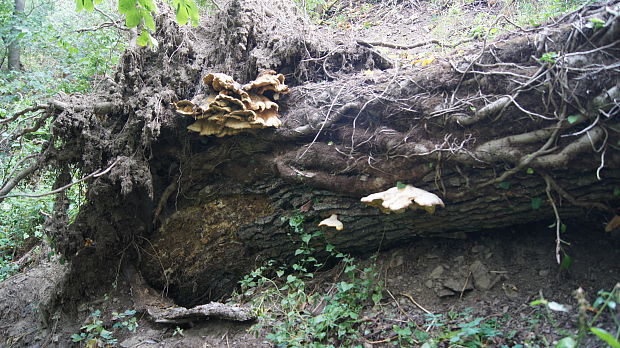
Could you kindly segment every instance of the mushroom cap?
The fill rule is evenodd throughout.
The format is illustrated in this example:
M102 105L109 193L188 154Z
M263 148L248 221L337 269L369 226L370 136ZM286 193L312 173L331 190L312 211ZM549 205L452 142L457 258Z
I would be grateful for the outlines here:
M338 220L338 218L337 214L333 214L328 218L323 220L317 225L320 226L325 226L332 227L336 228L336 230L340 231L344 229L343 223L342 222Z
M372 194L361 199L361 201L370 205L378 207L384 212L388 213L391 211L398 212L402 212L408 207L415 209L421 208L433 214L437 205L443 207L445 206L442 200L434 194L424 190L407 185L403 188L393 187L385 191Z
M177 112L180 114L191 116L195 114L196 113L194 109L195 105L195 104L188 100L180 100L173 104L175 107Z
M256 90L258 94L262 94L266 91L269 90L273 91L277 93L288 93L289 91L288 86L284 84L285 78L283 74L278 74L272 70L262 70L256 79L247 84L243 85L243 89L247 91Z
M220 73L211 73L204 76L203 82L217 92L221 91L225 89L231 90L240 89L240 85L230 76L226 74Z

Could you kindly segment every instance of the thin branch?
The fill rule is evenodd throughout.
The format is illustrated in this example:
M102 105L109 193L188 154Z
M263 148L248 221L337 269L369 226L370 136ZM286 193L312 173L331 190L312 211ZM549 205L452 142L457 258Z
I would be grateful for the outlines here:
M560 249L561 251L561 234L560 236L561 228L561 221L557 207L553 198L551 194L551 185L549 176L543 176L547 184L546 189L546 193L550 203L551 203L556 219L556 247L555 252L557 264L561 264Z
M388 43L380 41L367 41L359 39L355 41L360 45L367 47L374 47L378 46L383 47L395 49L406 50L428 45L436 45L444 47L449 47L453 48L458 46L475 40L474 38L470 38L461 40L453 44L447 44L435 39L419 42L413 44L407 45L396 44L392 43Z
M310 148L316 141L324 128L324 127L328 120L332 110L341 93L347 85L345 83L340 89L332 101L332 102L323 121L319 130L312 141L308 146L304 152L297 159L301 159L307 152Z
M113 164L106 169L102 171L100 170L96 171L81 179L51 191L45 193L37 194L26 194L0 195L0 201L6 198L15 197L25 197L36 198L54 194L59 193L74 185L87 180L93 177L97 178L109 172L120 160L120 158L115 160ZM4 189L0 192L0 193L4 193Z
M47 109L50 106L47 104L37 104L37 105L24 109L14 114L12 117L5 119L0 120L0 125L14 121L19 117L27 113L35 111Z

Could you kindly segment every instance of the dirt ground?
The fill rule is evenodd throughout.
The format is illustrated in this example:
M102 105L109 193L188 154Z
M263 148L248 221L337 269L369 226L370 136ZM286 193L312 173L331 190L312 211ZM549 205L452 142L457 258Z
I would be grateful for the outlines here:
M421 327L428 322L424 310L451 318L446 324L455 326L463 322L465 313L471 318L498 318L501 323L497 346L527 343L531 346L545 346L559 340L561 330L575 331L578 317L577 302L573 294L578 287L583 288L589 301L593 301L598 290L611 290L620 279L620 243L594 224L580 225L571 222L563 239L570 244L569 252L574 262L569 269L561 271L555 260L555 232L544 223L514 227L504 231L488 231L467 235L465 239L437 238L422 239L395 249L379 252L375 265L386 285L380 305L370 306L361 314L368 319L359 327L364 346L393 346L392 325L413 322ZM248 332L254 323L236 323L217 320L197 322L191 325L181 326L182 334L178 332L176 325L152 324L138 312L138 330L132 334L120 329L114 333L120 347L270 347L262 332ZM27 337L37 326L23 325L11 339L12 346L38 346L65 347L70 345L69 337L88 321L90 314L97 310L102 312L102 320L110 326L111 313L134 308L130 285L120 276L116 288L111 286L84 303L66 305L67 312L53 315L47 328L29 340L20 341L18 332ZM542 296L546 299L567 305L569 309L568 313L554 312L549 317L541 310L531 306L530 302ZM326 290L334 281L334 275L340 271L337 265L331 270L317 274L316 291ZM471 269L473 264L482 265L489 271L489 282L485 284ZM360 257L360 265L371 265L374 261ZM584 346L600 346L599 342L593 341Z

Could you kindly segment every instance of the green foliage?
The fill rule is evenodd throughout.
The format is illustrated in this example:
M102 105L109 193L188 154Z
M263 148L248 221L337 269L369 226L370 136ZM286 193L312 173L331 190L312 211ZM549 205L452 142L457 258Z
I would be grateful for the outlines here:
M531 206L533 210L537 210L540 209L541 206L543 201L540 197L535 197L531 199Z
M577 321L579 329L577 333L565 333L563 338L558 341L554 348L567 348L580 347L586 335L591 335L612 348L620 348L620 318L618 311L618 304L620 304L620 283L617 283L611 291L599 291L597 297L591 305L587 300L584 292L581 288L575 291L575 297L578 303L578 316ZM568 308L565 306L552 301L548 301L541 295L540 299L534 301L529 305L536 306L543 306L546 310L547 319L555 325L555 323L552 318L552 311L560 311L567 312ZM612 323L610 330L601 327L605 322ZM590 318L589 312L597 313ZM607 320L600 320L605 316Z
M114 331L116 331L124 329L130 332L135 332L138 326L137 320L134 316L137 312L134 310L127 310L122 313L112 312L112 322L115 322L112 326L112 331L106 329L106 326L101 318L102 312L99 310L94 311L96 312L91 313L89 321L86 325L82 326L80 332L72 335L71 338L73 342L86 342L86 346L98 346L97 344L101 342L107 345L113 345L118 343L118 341L114 336Z
M172 5L175 11L176 15L176 19L179 25L185 25L189 22L193 26L197 26L199 19L199 13L198 8L196 4L193 0L172 0Z
M50 212L52 204L51 198L35 200L22 198L17 198L0 203L0 282L17 272L18 268L12 261L16 260L17 253L21 251L21 247L26 243L26 241L39 239L43 237L43 216L41 212Z
M259 322L252 329L257 332L262 329L268 332L266 338L276 346L300 347L312 344L316 346L329 346L329 342L338 342L349 346L358 339L358 327L361 321L359 316L364 307L378 303L381 299L382 284L377 281L378 274L374 267L359 268L354 259L348 255L338 252L333 245L329 244L324 248L331 256L340 260L344 277L332 285L325 294L307 291L308 284L315 276L314 271L323 266L314 255L319 252L312 245L315 240L322 236L321 232L308 233L304 232L304 216L299 214L289 217L289 223L296 237L300 239L300 245L294 254L300 257L298 261L289 267L282 266L275 270L275 277L268 277L276 263L272 261L252 272L240 281L243 296L255 296L252 301L257 311Z
M414 330L412 336L405 337L405 341L409 346L413 345L412 342L417 343L424 342L423 347L428 348L445 347L443 346L456 347L485 347L495 344L494 339L499 336L503 336L499 329L502 325L500 320L495 318L487 319L479 317L473 317L471 314L472 308L466 308L462 313L449 312L445 315L441 314L433 314L429 313L425 314L425 325L426 331ZM403 343L403 331L393 330L398 336L399 343ZM412 332L405 329L404 333Z
M0 118L10 118L16 112L43 101L57 93L89 92L96 76L109 75L118 61L124 40L116 31L108 30L87 31L76 34L77 29L84 28L107 19L99 13L84 11L78 14L70 8L74 0L61 0L54 2L44 2L30 8L20 18L12 18L12 7L3 1L0 5L0 18L10 18L10 22L0 21L0 34L10 32L11 25L18 25L22 34L20 38L24 44L21 57L25 71L10 71L0 70ZM14 261L43 238L43 214L50 214L54 196L46 196L39 199L25 198L8 198L0 204L0 282L18 270ZM31 164L33 160L22 160L40 153L41 145L50 138L47 122L39 129L20 138L18 142L0 144L0 181L5 182L13 171L18 171ZM35 177L15 188L12 193L45 192L51 190L52 174L38 173ZM20 129L32 127L37 117L27 116L0 126L0 139L4 139ZM83 187L76 184L68 193L72 201L69 208L71 217L77 212ZM8 45L7 37L2 37L3 43ZM85 11L91 4L84 2Z
M540 61L552 63L556 63L558 57L558 53L556 52L546 52L541 56Z
M538 26L553 18L574 10L583 4L592 1L586 0L542 0L538 1L518 0L517 4L519 15L516 22L521 25L529 25Z

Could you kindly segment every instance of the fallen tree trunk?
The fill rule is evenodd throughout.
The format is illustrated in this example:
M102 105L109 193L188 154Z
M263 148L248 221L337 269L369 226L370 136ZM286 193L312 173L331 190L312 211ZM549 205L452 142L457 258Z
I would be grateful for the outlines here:
M267 9L259 1L232 2L191 38L164 14L158 20L160 50L153 52L143 49L128 51L108 92L62 100L63 109L55 108L54 135L46 158L63 170L55 187L68 184L70 166L77 166L84 175L110 169L108 174L89 180L87 202L70 226L61 211L67 203L59 198L57 219L48 224L56 246L72 264L63 296L78 296L114 277L120 263L135 263L151 286L166 290L181 305L196 305L227 296L242 275L267 259L291 260L299 243L299 237L290 233L288 218L303 211L308 232L322 219L337 213L345 231L325 230L325 242L350 253L367 253L411 241L420 236L461 236L465 233L538 221L559 222L582 217L604 222L619 203L613 189L620 186L618 98L618 41L620 26L617 1L604 6L589 6L553 25L474 45L461 56L447 57L425 67L405 67L386 59L367 42L360 44L353 38L341 37L338 44L308 35L309 27L288 2L277 1ZM192 120L175 113L172 102L193 97L205 90L200 78L209 73L224 72L245 83L254 78L260 69L272 69L286 74L292 93L280 101L281 128L223 138L203 137L186 131ZM446 207L432 214L416 211L387 215L360 202L360 197L395 186L398 180L440 195ZM590 17L604 21L605 25L592 26ZM285 24L275 18L290 18Z

